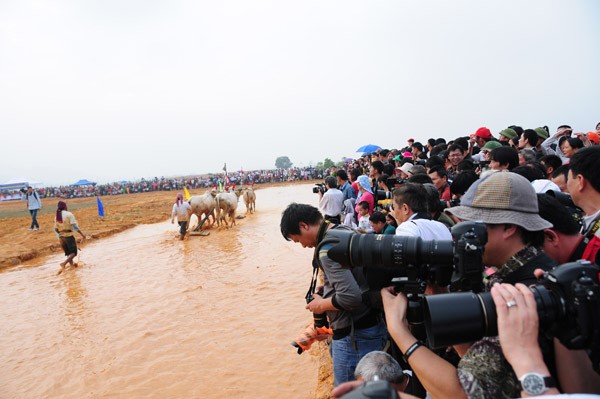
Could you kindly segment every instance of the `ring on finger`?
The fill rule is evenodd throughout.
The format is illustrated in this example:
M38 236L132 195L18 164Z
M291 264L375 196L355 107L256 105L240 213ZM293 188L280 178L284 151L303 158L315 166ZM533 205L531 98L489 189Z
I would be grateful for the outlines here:
M517 304L515 300L513 299L508 301L507 301L506 305L509 310L512 306L513 307L517 306Z

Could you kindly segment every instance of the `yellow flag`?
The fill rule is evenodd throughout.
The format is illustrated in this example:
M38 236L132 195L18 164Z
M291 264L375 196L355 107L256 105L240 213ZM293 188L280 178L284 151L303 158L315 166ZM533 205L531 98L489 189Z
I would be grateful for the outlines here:
M190 199L190 194L186 187L184 185L183 189L185 196L186 201Z

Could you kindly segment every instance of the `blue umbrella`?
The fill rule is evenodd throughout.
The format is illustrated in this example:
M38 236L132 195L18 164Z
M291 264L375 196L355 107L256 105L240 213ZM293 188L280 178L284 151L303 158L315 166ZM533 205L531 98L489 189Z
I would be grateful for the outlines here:
M360 152L369 153L375 152L375 151L380 149L382 148L378 146L373 144L367 144L357 149L356 152Z

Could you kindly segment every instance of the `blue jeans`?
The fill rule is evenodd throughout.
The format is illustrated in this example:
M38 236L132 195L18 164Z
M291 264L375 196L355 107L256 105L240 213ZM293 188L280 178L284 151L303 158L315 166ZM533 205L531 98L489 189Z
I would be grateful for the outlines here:
M32 218L31 229L36 228L40 229L39 228L39 225L36 218L38 210L39 209L32 209L34 210L29 210L30 213Z
M344 382L355 380L354 373L357 364L364 355L370 352L380 350L384 347L388 337L387 330L382 320L378 325L372 327L354 331L354 339L357 350L354 350L352 344L352 334L337 340L332 340L332 352L334 379L334 385L336 386Z

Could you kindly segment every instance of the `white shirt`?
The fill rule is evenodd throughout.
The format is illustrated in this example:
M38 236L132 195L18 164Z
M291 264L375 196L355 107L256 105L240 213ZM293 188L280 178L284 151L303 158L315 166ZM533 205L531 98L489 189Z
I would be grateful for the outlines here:
M343 209L344 197L343 192L336 188L329 188L323 195L320 201L319 205L322 211L325 215L332 216L336 216L341 214Z
M172 215L173 216L177 216L178 223L179 222L189 221L189 215L188 210L191 210L191 207L189 203L185 201L183 201L178 207L176 202L173 206Z
M416 215L413 214L408 220L400 224L396 229L396 235L403 236L407 236L420 237L424 240L452 240L452 236L449 229L443 223L436 221L424 219L413 219Z

